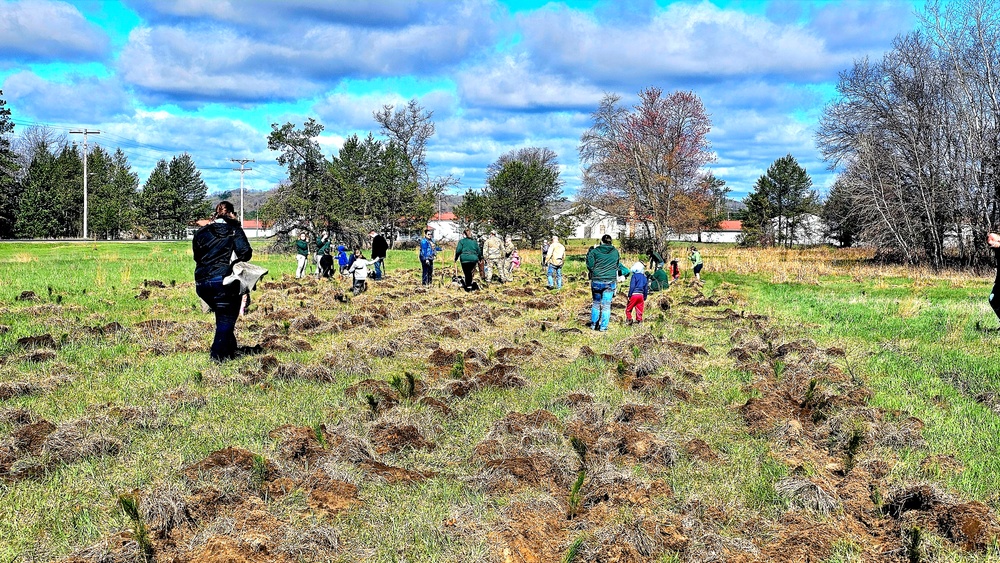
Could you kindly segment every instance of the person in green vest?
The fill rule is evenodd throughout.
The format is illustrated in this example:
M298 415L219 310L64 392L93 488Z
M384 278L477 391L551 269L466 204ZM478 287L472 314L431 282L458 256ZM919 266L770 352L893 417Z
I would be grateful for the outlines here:
M296 242L297 260L296 279L300 279L304 277L309 253L309 247L306 233L302 232Z
M669 289L669 283L668 276L665 270L662 267L655 270L649 278L649 285L650 291L657 292Z
M695 246L691 246L690 249L689 258L693 265L693 272L697 281L701 281L700 278L700 273L703 266L703 262L700 253Z
M317 279L323 276L323 269L321 263L320 263L323 256L330 254L331 244L328 231L323 231L320 235L316 237L316 252L315 257L317 268Z
M479 263L483 258L483 253L476 239L472 237L470 228L463 231L464 239L460 240L456 248L455 255L455 263L461 263L464 276L463 288L467 291L472 291L478 289L478 284L474 284L473 277Z

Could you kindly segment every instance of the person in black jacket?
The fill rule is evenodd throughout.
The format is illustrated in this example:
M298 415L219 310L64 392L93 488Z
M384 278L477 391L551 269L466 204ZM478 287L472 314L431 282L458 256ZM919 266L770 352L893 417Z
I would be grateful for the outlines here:
M994 285L989 296L989 301L991 308L1000 320L1000 234L993 232L989 232L987 236L987 244L993 251L995 256L997 271Z
M388 248L388 244L383 234L377 233L373 230L368 234L371 238L371 260L374 265L374 279L378 280L382 279L384 268L384 261L386 257Z
M210 354L213 360L220 362L235 358L237 350L235 327L240 307L239 284L223 285L224 278L232 272L232 263L239 261L249 261L252 256L252 249L242 228L235 215L233 204L223 200L216 206L214 221L198 230L193 239L193 253L196 266L194 274L197 294L214 311L216 319L216 331Z

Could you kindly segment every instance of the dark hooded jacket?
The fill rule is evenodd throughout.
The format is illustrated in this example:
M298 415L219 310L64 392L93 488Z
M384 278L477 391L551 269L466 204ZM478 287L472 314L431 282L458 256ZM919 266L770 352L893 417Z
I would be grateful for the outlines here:
M380 234L378 234L372 239L371 248L371 256L373 260L377 258L385 259L387 254L388 244L384 236Z
M192 244L194 258L196 265L194 277L196 282L201 282L214 277L223 277L231 273L231 264L236 261L249 261L252 256L252 249L242 228L238 222L234 221L210 223L197 231ZM234 251L236 258L232 260Z
M608 282L617 280L620 257L618 250L612 244L602 244L597 247L590 250L587 255L586 262L589 273L590 272L592 281L601 281Z

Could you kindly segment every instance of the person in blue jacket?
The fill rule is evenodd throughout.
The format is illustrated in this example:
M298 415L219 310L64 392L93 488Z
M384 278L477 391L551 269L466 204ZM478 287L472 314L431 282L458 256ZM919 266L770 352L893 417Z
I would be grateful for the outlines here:
M347 248L342 244L337 246L338 253L337 257L339 269L339 273L342 275L346 275L346 271L349 265L349 257L347 253Z
M631 269L631 280L628 293L628 303L625 310L626 324L633 325L632 316L633 309L636 314L636 323L641 323L643 319L644 301L648 297L649 285L647 277L644 273L644 265L640 262L636 262Z
M433 281L433 263L440 248L433 243L432 239L433 233L433 229L427 229L424 234L425 236L420 241L419 254L422 270L422 285L431 285Z

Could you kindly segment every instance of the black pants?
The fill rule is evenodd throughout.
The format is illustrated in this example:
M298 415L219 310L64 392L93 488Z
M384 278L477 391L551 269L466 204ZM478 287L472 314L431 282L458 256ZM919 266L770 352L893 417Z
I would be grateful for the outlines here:
M234 358L237 350L237 343L235 335L235 326L239 315L240 299L238 292L239 284L223 285L223 277L219 276L196 283L196 293L214 310L216 321L216 331L210 354L211 358L217 361L224 361Z
M994 285L989 296L989 302L991 307L1000 320L1000 281L994 283Z
M470 291L474 288L473 284L474 282L473 278L479 262L461 262L461 264L464 276L464 284L463 286L466 291Z
M433 261L427 260L421 262L422 270L422 285L431 285L433 281Z

